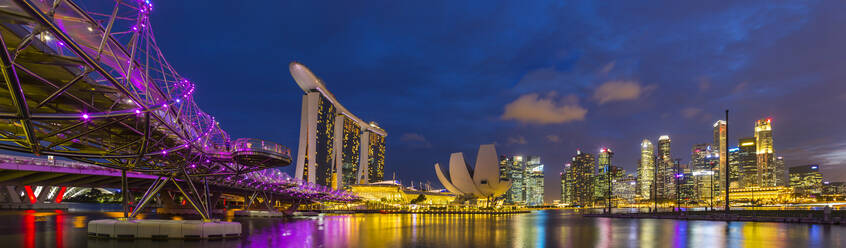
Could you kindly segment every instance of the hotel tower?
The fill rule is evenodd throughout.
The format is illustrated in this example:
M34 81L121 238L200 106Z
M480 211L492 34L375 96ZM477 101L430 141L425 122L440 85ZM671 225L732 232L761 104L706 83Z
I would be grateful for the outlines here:
M326 85L306 67L300 63L292 62L289 69L296 82L304 91L301 118L300 133L295 178L337 189L342 188L346 185L375 182L383 180L384 172L385 148L385 138L388 134L374 122L367 123L357 117L344 107L325 86Z

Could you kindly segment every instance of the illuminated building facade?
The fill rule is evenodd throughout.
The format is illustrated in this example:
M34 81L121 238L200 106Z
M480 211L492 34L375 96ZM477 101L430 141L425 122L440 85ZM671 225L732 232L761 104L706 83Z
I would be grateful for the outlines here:
M572 178L572 206L578 206L587 207L592 205L594 189L593 187L595 167L595 157L591 154L587 153L583 153L579 150L577 150L577 154L571 158Z
M758 170L755 138L750 137L739 139L739 146L738 159L740 186L741 188L748 187L759 186L758 181Z
M361 128L359 124L345 115L337 115L335 119L335 135L333 151L340 151L335 153L335 170L337 179L335 183L335 188L342 188L346 185L358 184L359 171L358 173L361 151Z
M367 130L362 133L361 140L362 147L360 159L360 165L361 171L359 181L362 182L375 182L382 181L384 177L385 153L386 148L385 139L385 135L371 130ZM373 121L367 125L372 128L380 128Z
M733 147L728 150L728 161L730 169L730 188L737 188L741 187L739 179L741 174L740 167L740 147Z
M425 205L447 205L455 201L456 195L450 193L412 190L407 189L395 181L384 181L370 184L356 184L348 185L349 191L366 201L387 203L396 204L408 204L413 200L422 195L426 199L416 204Z
M296 82L304 91L300 129L300 137L297 156L297 164L295 177L309 182L340 189L346 185L361 183L381 181L383 177L386 132L374 123L366 123L351 113L329 92L324 83L302 64L296 62L292 62L289 69Z
M673 162L671 154L671 140L669 136L665 135L659 137L657 159L655 163L657 172L657 186L656 199L673 199L675 196L675 178L673 170Z
M636 195L637 194L640 199L651 199L653 190L652 188L653 184L655 164L654 147L650 140L644 139L641 143L641 154L638 166Z
M714 129L713 132L714 137L712 147L712 151L716 153L716 155L719 159L719 170L721 173L721 175L725 175L726 169L725 167L728 165L728 152L726 131L726 122L723 120L719 120L713 124ZM725 187L720 190L724 191ZM720 181L725 181L724 178Z
M818 195L822 193L822 185L823 187L822 175L820 171L819 165L805 165L803 166L789 167L790 186L793 190L793 193L802 196Z
M525 161L523 156L510 156L504 155L500 157L500 174L502 179L506 179L511 181L512 185L506 193L504 197L507 204L524 204L525 200L524 196L525 192Z
M611 149L605 148L601 148L596 161L596 173L594 179L594 197L596 202L600 205L604 205L609 196L609 184L613 184L613 181L621 179L625 173L621 168L612 165L612 161L614 153Z
M754 202L758 205L770 204L785 203L790 202L792 199L791 193L792 193L791 189L787 187L748 187L746 188L730 189L730 193L729 197L731 202Z
M528 156L526 161L525 186L525 204L531 206L539 206L544 204L544 166L541 162L540 157L536 156Z
M573 198L572 185L572 173L570 173L571 168L573 164L567 163L564 167L560 174L561 196L560 203L566 205L572 205Z
M774 165L773 137L771 119L767 118L768 119L762 119L755 122L755 135L757 170L757 175L758 185L764 187L771 187L776 185L776 175Z
M637 180L636 176L630 174L626 174L626 175L613 182L612 186L613 188L613 198L617 204L628 204L635 203L636 199Z

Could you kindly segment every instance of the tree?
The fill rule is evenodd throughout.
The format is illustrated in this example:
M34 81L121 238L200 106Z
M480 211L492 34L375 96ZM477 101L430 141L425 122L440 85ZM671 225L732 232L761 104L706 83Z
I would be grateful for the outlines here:
M426 200L426 198L424 194L419 194L416 198L410 201L410 204L417 204Z

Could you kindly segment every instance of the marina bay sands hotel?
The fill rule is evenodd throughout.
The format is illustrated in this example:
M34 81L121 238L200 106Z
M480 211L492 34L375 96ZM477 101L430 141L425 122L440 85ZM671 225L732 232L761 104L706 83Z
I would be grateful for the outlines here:
M299 86L304 90L296 168L296 178L338 189L342 188L346 185L367 183L381 181L384 175L385 145L385 138L388 134L374 122L367 123L354 115L342 105L326 87L324 83L305 66L296 62L291 62L289 67L291 74Z

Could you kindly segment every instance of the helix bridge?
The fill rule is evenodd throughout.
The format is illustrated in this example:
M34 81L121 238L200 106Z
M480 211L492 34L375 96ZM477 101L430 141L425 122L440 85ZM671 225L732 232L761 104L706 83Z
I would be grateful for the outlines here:
M208 184L226 185L248 191L277 195L281 198L344 202L356 199L350 194L292 179L274 169L291 164L290 149L273 142L250 138L231 139L214 117L202 111L194 100L195 82L180 74L166 60L156 41L150 19L154 4L141 0L79 2L67 0L0 0L0 43L4 48L0 54L0 63L4 90L0 90L0 149L37 155L59 156L84 163L121 171L125 177L127 171L158 176L130 214L124 203L125 217L132 217L167 183L173 184L204 219L210 218ZM122 190L126 201L127 191Z

